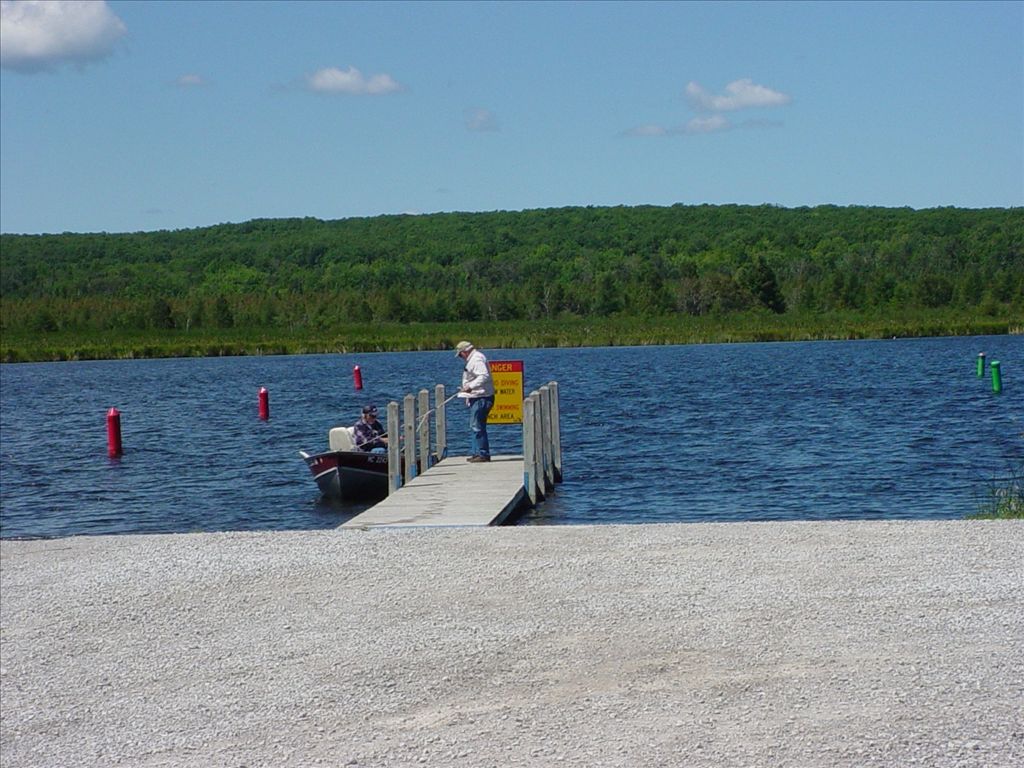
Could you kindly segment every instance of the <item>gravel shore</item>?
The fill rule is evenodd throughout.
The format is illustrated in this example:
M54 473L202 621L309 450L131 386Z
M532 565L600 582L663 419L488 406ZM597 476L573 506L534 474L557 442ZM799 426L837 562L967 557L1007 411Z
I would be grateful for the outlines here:
M0 542L0 762L4 768L60 766L717 766L1024 766L1024 526L1014 521L937 521L576 526L156 535Z

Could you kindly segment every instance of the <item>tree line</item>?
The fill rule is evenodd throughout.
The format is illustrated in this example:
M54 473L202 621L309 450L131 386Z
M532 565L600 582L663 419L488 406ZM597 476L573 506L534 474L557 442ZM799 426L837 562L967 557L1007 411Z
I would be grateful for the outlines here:
M252 328L320 331L352 323L384 323L527 320L599 317L727 316L734 313L803 314L855 311L880 316L893 310L950 308L994 316L1024 315L1024 209L926 209L822 206L812 207L677 205L668 207L582 207L504 212L384 216L327 221L315 219L268 219L178 231L0 236L0 330L25 332L165 329Z

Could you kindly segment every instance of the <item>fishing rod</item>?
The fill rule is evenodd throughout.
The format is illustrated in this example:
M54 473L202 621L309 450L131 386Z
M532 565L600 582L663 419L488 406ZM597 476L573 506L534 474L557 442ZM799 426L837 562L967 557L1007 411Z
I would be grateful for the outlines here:
M463 393L459 390L440 404L422 414L416 425L416 431L418 432L424 421L433 413L438 409L442 407Z
M415 426L415 431L418 432L424 422L432 413L436 412L439 408L443 407L463 393L460 390L445 400L439 405L427 411L421 415ZM375 435L371 440L365 441L368 443L378 439L388 437L388 432L387 431ZM404 439L404 435L400 434L398 438L400 442Z

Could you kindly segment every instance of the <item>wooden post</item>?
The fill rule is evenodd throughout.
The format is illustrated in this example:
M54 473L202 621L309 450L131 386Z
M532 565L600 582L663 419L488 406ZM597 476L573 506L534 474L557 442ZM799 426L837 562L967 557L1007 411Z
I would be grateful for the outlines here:
M445 389L444 385L439 384L435 386L435 408L436 448L439 461L445 457L447 447L446 436Z
M542 385L537 391L538 398L536 406L538 421L538 428L540 439L540 448L538 456L539 464L539 478L541 482L542 491L547 494L549 487L547 476L548 453L546 415L545 402L547 398L547 389Z
M411 394L407 394L404 398L403 429L405 466L404 478L406 483L410 482L416 475L415 440L415 397Z
M523 403L523 443L524 465L524 486L531 504L536 504L538 499L536 487L536 469L534 459L534 403L531 397L527 397Z
M533 409L534 451L533 456L534 470L534 474L538 497L543 498L545 492L543 472L543 451L540 394L536 390L531 393L531 398L533 401Z
M546 492L554 489L554 474L552 452L551 425L551 409L550 405L551 395L549 387L545 385L540 388L540 399L542 430L543 455L543 475Z
M398 490L402 486L400 443L399 438L399 404L392 400L387 407L388 458L388 494L390 495Z
M430 427L429 418L429 392L425 389L421 389L418 396L419 414L418 428L419 436L419 473L422 474L429 469L430 435L429 432Z
M551 391L551 415L552 437L552 453L554 472L554 478L556 483L562 482L562 468L560 434L560 421L558 387L557 381L553 381L548 384Z

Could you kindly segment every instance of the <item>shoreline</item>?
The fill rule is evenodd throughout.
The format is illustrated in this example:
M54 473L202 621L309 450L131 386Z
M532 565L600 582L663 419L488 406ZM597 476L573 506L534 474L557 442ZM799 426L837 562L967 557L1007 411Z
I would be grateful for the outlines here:
M0 365L20 363L279 356L322 354L363 354L451 350L457 337L473 335L483 349L580 348L825 341L852 341L1022 335L1024 328L1021 319L1011 316L982 319L943 314L919 320L875 318L811 317L747 315L730 322L720 317L602 318L577 317L560 321L518 322L504 321L452 324L418 324L411 333L407 326L341 328L315 336L253 334L254 328L237 333L200 333L183 340L180 331L133 333L116 340L97 333L56 332L46 335L8 334L0 348Z
M0 760L6 768L24 766L191 765L798 766L996 766L1024 762L1024 671L1024 597L1020 589L1024 528L1016 521L836 521L265 532L127 535L0 541L0 700Z

